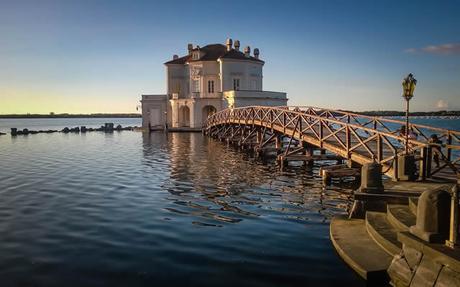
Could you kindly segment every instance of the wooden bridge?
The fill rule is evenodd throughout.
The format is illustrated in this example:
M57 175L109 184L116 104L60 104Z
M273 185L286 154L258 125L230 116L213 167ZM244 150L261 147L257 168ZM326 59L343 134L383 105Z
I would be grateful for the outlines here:
M406 138L400 131L406 122L387 118L366 116L349 112L312 107L276 107L252 106L240 108L227 109L211 115L207 120L203 128L204 133L212 137L234 143L259 153L275 150L280 161L296 160L311 161L321 159L346 159L349 165L360 165L371 162L377 162L382 164L382 171L387 175L396 180L400 179L399 169L404 169L398 159L406 154L405 150ZM437 177L457 179L459 175L460 149L460 131L456 131L416 124L410 124L411 136L408 140L409 149L408 153L415 156L419 179ZM441 143L430 143L431 134L436 134ZM315 149L319 149L322 153L318 156L313 153Z

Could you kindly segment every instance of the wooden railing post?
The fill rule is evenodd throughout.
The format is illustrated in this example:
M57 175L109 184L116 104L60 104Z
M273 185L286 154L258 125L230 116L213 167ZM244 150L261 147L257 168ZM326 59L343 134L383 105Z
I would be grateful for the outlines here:
M319 121L319 131L320 143L320 147L323 148L323 123L321 119Z
M419 179L421 180L425 180L427 177L427 157L428 149L427 147L423 147L421 150L420 156L419 167Z
M446 145L447 151L447 155L446 155L448 163L449 162L451 162L452 150L450 146L451 146L452 142L452 136L450 132L448 132Z
M352 156L350 156L351 140L350 132L349 128L350 129L348 125L346 127L346 143L347 155L347 159L348 159Z
M273 115L273 110L270 110L270 127L273 132L273 120L274 122Z
M377 161L379 164L381 160L382 162L383 156L383 149L382 136L379 134L377 134Z
M302 131L302 119L301 115L298 115L299 127L298 126L299 132L299 136L301 140L303 140Z
M432 148L431 146L427 146L426 159L426 164L425 162L426 168L425 166L426 170L425 174L427 178L429 178L431 177L432 163Z
M286 133L286 112L283 112L283 133Z

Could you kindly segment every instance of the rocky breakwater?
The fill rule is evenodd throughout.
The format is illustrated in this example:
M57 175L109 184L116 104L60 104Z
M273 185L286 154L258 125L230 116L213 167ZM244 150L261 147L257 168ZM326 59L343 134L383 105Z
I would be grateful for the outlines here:
M26 128L21 130L16 128L11 128L10 132L11 136L26 135L32 134L47 133L58 133L58 132L67 134L68 133L75 133L98 132L107 132L105 133L111 132L118 131L116 132L125 131L132 131L139 128L135 126L131 126L123 127L120 125L114 126L114 123L106 123L98 128L87 128L86 126L72 127L66 127L61 130L30 130Z

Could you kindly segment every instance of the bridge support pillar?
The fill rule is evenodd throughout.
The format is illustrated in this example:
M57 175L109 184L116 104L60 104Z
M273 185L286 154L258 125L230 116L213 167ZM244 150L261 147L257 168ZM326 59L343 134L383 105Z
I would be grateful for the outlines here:
M263 134L259 129L256 133L256 143L259 144L263 141Z
M314 154L314 147L306 143L303 143L303 147L305 148L305 154L309 156L313 156ZM311 167L312 166L314 165L314 160L307 160L305 163L306 165Z
M383 192L384 188L382 181L382 165L375 162L371 163L363 164L361 171L361 181L360 192L371 193L379 193Z
M416 178L416 168L415 159L414 155L405 155L397 158L395 162L397 165L396 173L394 179L397 181L414 181Z
M281 151L282 147L282 137L279 135L278 134L275 138L275 147L277 151L278 154Z

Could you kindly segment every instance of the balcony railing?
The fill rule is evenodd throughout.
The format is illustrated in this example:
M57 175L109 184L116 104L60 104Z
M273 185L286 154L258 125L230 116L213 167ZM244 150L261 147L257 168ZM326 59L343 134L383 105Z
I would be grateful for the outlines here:
M222 92L208 93L193 92L191 95L192 98L221 98L222 96Z
M168 95L168 98L174 100L181 99L185 99L189 98L193 99L204 98L221 98L223 94L222 92L209 93L193 92L189 94L184 96L177 93L173 93Z

